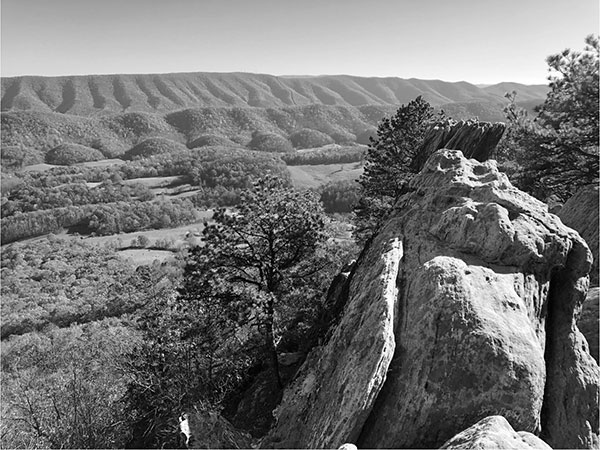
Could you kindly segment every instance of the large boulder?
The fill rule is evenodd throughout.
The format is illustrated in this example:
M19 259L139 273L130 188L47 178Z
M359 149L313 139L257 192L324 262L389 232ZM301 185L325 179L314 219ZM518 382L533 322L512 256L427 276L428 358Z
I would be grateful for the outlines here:
M599 370L574 322L588 287L591 253L582 238L549 212L544 204L513 187L504 174L499 173L494 161L479 162L465 159L460 151L440 150L431 156L418 176L411 181L411 192L400 199L387 223L365 248L351 277L345 312L330 341L310 354L295 381L288 388L276 413L278 422L262 445L282 447L336 447L349 442L368 448L435 448L486 416L503 415L513 428L540 435L552 446L578 448L597 444Z
M599 217L600 187L596 185L582 188L572 197L565 203L558 213L558 215L565 224L578 232L584 239L590 248L594 257L594 261L590 275L591 286L598 286L599 282L599 268L598 264L599 256L599 236L600 224Z
M543 441L531 433L521 431L517 432L513 429L505 418L501 416L491 416L479 421L479 422L455 436L443 445L440 449L461 450L505 450L509 449L520 450L551 450L551 448Z
M386 377L386 372L394 352L394 340L393 331L396 320L395 301L397 294L396 282L399 264L402 257L402 246L399 239L391 241L382 254L370 253L367 260L359 260L358 264L365 264L373 270L354 274L349 290L351 300L340 323L327 345L311 353L295 380L284 393L284 398L276 413L277 427L262 443L262 447L287 448L336 448L347 442L355 442Z

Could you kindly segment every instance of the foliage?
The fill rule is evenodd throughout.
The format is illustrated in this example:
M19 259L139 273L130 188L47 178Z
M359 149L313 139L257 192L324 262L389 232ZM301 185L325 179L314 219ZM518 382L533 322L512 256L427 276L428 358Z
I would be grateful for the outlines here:
M345 213L353 211L354 207L358 203L360 194L359 190L359 186L357 182L353 180L343 180L331 182L324 186L320 197L324 210L328 213Z
M123 354L139 340L136 333L125 323L113 319L62 329L50 329L42 333L30 333L2 341L2 434L1 443L3 448L122 448L128 436L123 405L120 400L125 390L125 376L119 364Z
M275 345L274 324L276 303L283 298L283 293L302 283L303 279L316 269L311 263L311 258L320 244L325 240L325 219L322 209L313 193L292 191L282 180L272 177L268 177L254 184L254 189L243 193L238 211L230 213L222 209L215 212L213 219L216 223L203 229L205 245L192 250L190 263L196 272L209 272L212 276L230 283L252 287L256 292L257 309L261 323L260 329L264 339L265 347L275 379L279 381L278 365Z
M130 355L133 379L128 388L127 403L133 419L134 446L177 446L174 411L189 410L192 406L218 412L246 387L254 373L264 365L274 390L268 394L276 400L281 393L281 383L277 357L276 341L287 351L308 351L326 331L327 321L325 294L334 275L355 249L351 241L343 245L333 240L326 242L325 217L313 193L292 191L283 180L269 177L255 183L253 190L241 192L242 200L235 211L217 210L213 219L217 223L204 228L204 245L190 249L178 297L158 299L147 306L139 324L145 336L144 343ZM258 417L251 417L247 423L258 422ZM270 409L266 413L268 423L272 418Z
M185 281L177 296L165 295L154 299L143 311L138 321L138 326L145 340L128 355L128 368L131 378L124 400L130 417L130 426L133 431L132 441L128 444L137 448L178 448L177 414L181 412L199 408L217 411L221 408L224 397L242 383L252 360L252 348L242 344L236 333L238 317L232 313L235 309L230 303L236 301L237 295L229 291L229 286L211 284L206 278L200 283L187 267L184 276Z
M14 242L25 238L60 232L64 229L69 229L88 234L105 235L149 229L158 229L191 223L196 220L196 213L190 200L185 199L161 200L156 201L134 202L118 202L78 207L74 206L44 210L12 215L1 220L2 232L1 240L2 244Z
M320 148L281 155L281 159L291 166L300 165L314 165L361 162L364 159L366 152L365 146L335 146Z
M45 157L46 163L58 165L71 165L86 162L99 160L104 158L104 155L98 150L78 144L61 144L48 152Z
M278 134L265 132L256 131L252 133L252 138L248 145L248 148L258 151L279 153L292 152L294 150L289 140Z
M331 137L324 133L313 129L305 128L291 134L289 138L294 148L300 149L311 148L315 148L334 143L334 141Z
M238 147L239 145L227 138L219 135L213 134L203 134L188 142L187 147L191 149L208 146L219 146L234 147Z
M38 150L24 147L22 144L17 146L3 146L0 148L1 156L1 167L3 172L5 171L18 170L25 166L42 163L44 159L42 152Z
M186 150L186 148L183 144L164 138L155 137L147 139L136 145L123 154L123 159L128 159L147 158L151 156L163 154L177 153Z
M79 227L78 231L83 233L112 234L121 231L134 231L188 223L194 220L194 209L190 201L195 205L203 207L235 205L240 201L240 191L250 188L254 179L269 173L289 180L289 174L284 163L276 156L247 150L218 147L207 147L200 150L187 150L175 155L162 155L118 165L99 167L72 167L56 168L46 172L31 172L18 175L22 183L13 183L13 187L2 192L2 243L7 243L24 238L57 232L64 228ZM199 189L192 199L180 199L152 201L153 193L141 184L122 184L123 180L151 177L162 177L179 176ZM88 183L101 183L94 187Z
M108 249L90 246L78 241L55 238L10 245L2 249L0 274L2 301L1 333L3 339L10 335L20 334L43 329L50 324L61 327L68 326L74 322L83 323L133 312L157 295L161 289L166 289L170 286L145 284L133 267Z
M392 207L396 198L406 191L409 182L420 169L413 162L422 144L427 131L436 123L444 119L443 113L435 111L429 103L420 96L406 105L402 105L393 116L384 118L380 123L377 130L377 138L371 140L367 154L364 172L360 179L361 191L361 197L356 212L357 237L363 241L373 234Z
M514 181L522 189L544 200L553 195L565 202L579 187L597 183L599 174L599 124L598 120L599 102L599 60L600 48L598 38L593 36L587 36L585 51L580 52L567 49L560 53L546 58L551 71L550 80L550 90L544 103L539 109L537 117L533 120L529 118L527 112L515 105L515 93L508 95L511 102L505 111L511 125L505 148L509 148L504 157L515 160L519 165Z
M113 183L110 179L96 186L91 186L83 181L77 181L49 187L40 186L33 183L23 183L3 195L1 209L3 219L15 214L57 208L123 201L134 201L140 198L150 199L155 196L147 187L140 183L130 184Z

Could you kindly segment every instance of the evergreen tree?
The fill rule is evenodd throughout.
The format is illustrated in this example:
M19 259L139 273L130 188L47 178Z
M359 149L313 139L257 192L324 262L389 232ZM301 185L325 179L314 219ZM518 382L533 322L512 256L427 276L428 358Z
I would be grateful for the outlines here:
M275 339L276 309L286 293L305 282L314 272L322 269L321 265L312 263L318 247L325 242L325 215L315 194L309 191L299 192L288 187L281 179L269 176L255 183L253 189L243 193L238 211L232 212L221 209L215 212L213 219L216 223L205 228L204 233L205 245L192 250L186 273L198 279L208 276L213 280L221 280L232 289L244 289L251 294L241 301L241 314L248 314L248 319L255 323L263 340L264 353L268 361L277 384L281 386Z
M437 123L444 119L444 112L436 112L429 103L420 96L414 100L400 107L392 117L384 118L378 126L376 139L371 138L371 142L367 153L364 172L359 181L361 188L361 196L356 211L356 237L363 242L374 233L393 205L396 198L406 191L409 181L421 168L414 162L428 130Z
M547 58L550 72L550 90L544 103L538 110L538 115L534 120L530 119L525 111L514 104L516 93L506 95L511 102L505 111L511 125L507 139L510 146L514 146L513 156L521 167L515 177L515 183L522 189L544 200L553 195L565 202L580 187L598 182L599 170L599 59L600 49L598 37L588 36L585 41L586 45L583 52L567 50Z

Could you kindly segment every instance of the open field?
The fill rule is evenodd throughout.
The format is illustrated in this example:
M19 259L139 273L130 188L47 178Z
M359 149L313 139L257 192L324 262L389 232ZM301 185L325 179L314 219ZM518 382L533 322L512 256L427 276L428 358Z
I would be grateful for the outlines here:
M133 265L138 266L151 264L155 261L162 263L174 258L174 253L168 250L140 249L129 249L127 250L118 251L120 256L130 261Z
M149 230L105 236L92 236L86 237L74 235L66 235L66 236L84 240L87 243L99 245L115 245L118 247L129 246L132 240L136 239L140 236L144 236L150 240L150 245L152 245L158 240L173 240L175 244L184 242L185 237L188 232L192 235L195 233L201 233L204 227L204 220L208 221L212 218L213 210L199 212L199 221L195 223L173 228L160 229L156 230Z
M116 165L121 165L126 162L122 160L117 158L110 158L112 159L107 159L76 164L72 166L93 167L102 167ZM42 163L23 167L20 171L29 172L35 172L44 171L59 167L63 167L65 166Z
M331 181L348 180L355 180L359 178L363 171L363 164L359 162L360 163L340 164L310 165L292 166L288 166L291 176L293 186L300 189L316 188L325 184Z

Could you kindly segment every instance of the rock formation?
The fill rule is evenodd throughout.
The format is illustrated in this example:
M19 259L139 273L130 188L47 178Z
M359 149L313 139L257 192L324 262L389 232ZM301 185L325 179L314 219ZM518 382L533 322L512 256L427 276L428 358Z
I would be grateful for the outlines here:
M582 188L562 206L558 214L565 225L574 229L583 237L592 252L594 261L590 275L591 286L598 286L599 268L598 264L599 256L599 234L600 224L599 217L600 187L596 185Z
M584 448L598 444L598 392L599 370L574 322L588 287L591 253L582 238L548 211L544 204L513 187L504 174L499 173L494 161L479 162L465 159L460 151L442 150L431 155L420 174L411 181L411 191L399 200L392 215L361 254L351 275L344 314L328 342L312 351L275 412L277 424L262 443L263 447L335 448L345 443L355 443L360 448L435 448L487 416L502 415L514 429L540 435L552 447Z
M501 138L506 128L505 124L500 122L496 123L482 122L477 120L457 121L449 119L442 123L437 125L428 132L425 137L422 145L413 161L413 164L417 171L421 169L429 157L436 151L443 148L448 149L460 149L465 157L475 159L481 162L488 160Z
M533 434L526 432L515 432L503 416L492 416L484 419L454 437L444 444L440 449L463 450L503 450L510 449L533 450L552 450L547 444Z

